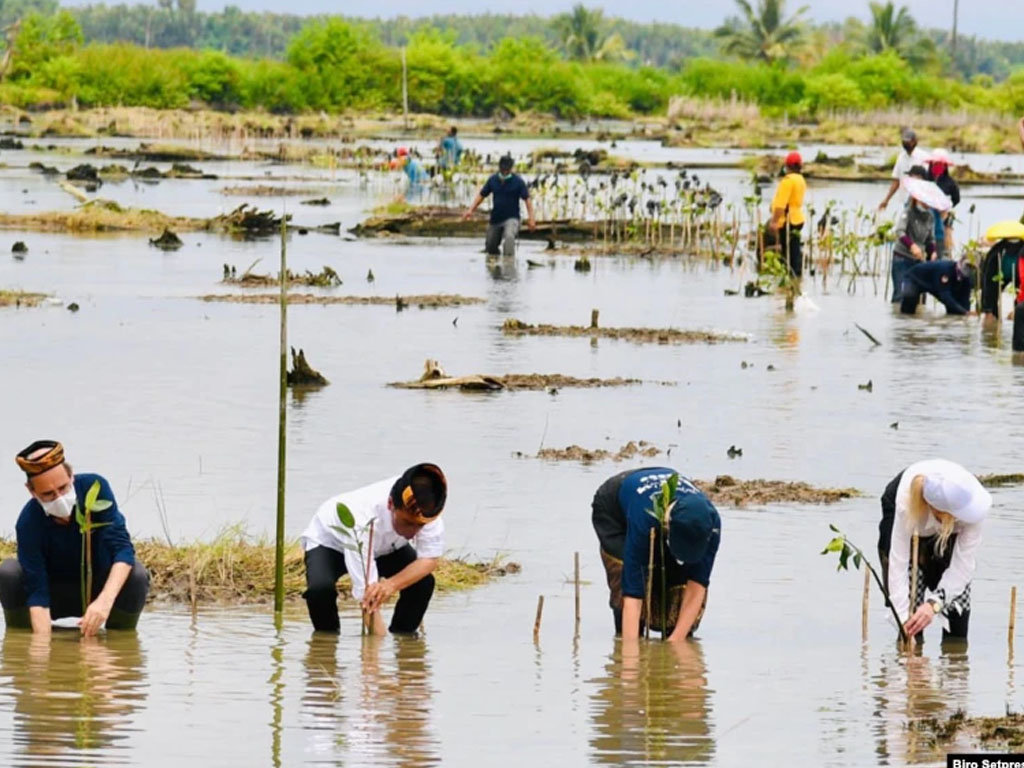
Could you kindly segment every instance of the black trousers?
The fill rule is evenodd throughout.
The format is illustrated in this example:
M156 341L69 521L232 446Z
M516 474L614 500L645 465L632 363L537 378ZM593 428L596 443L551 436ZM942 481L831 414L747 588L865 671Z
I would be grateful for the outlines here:
M787 227L783 226L780 230L780 236L782 240L783 260L787 265L791 275L797 278L802 278L802 242L801 238L803 225L790 225L788 229L789 233L788 239L785 235Z
M106 629L135 629L147 598L149 587L149 574L144 565L136 560L127 580L118 595L106 623ZM7 627L31 628L30 617L22 569L16 558L9 558L0 563L0 597ZM78 580L71 582L50 582L50 614L52 619L82 615L81 594L81 584ZM99 595L108 577L109 572L94 572L92 600Z
M307 589L303 594L315 630L339 632L340 626L337 604L337 590L336 583L347 571L343 554L327 547L318 546L305 552L305 558ZM430 574L419 581L401 590L389 628L391 633L412 633L417 631L429 605L435 586L435 577ZM376 558L377 573L384 578L391 577L417 560L416 550L408 544L395 552Z
M922 603L925 588L932 590L936 589L944 573L950 564L957 534L952 534L943 555L937 555L934 548L937 540L937 535L919 538L918 594L914 596L914 609ZM881 566L883 583L888 591L888 570L892 531L895 518L896 495L900 481L904 473L900 472L886 487L881 498L882 518L879 525L878 553ZM966 639L970 620L970 584L963 595L951 596L962 610L950 610L948 603L944 614L949 624L949 631L943 630L943 639Z

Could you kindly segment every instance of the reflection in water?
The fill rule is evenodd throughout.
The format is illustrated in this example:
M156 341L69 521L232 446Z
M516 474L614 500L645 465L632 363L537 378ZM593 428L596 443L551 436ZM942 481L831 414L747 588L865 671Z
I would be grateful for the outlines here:
M934 660L919 654L901 656L891 652L882 656L880 670L874 681L876 707L873 713L876 735L876 753L880 759L890 759L896 764L933 762L940 756L931 740L915 729L908 728L908 723L928 718L946 720L958 710L966 708L969 691L969 663L966 644L944 646L937 668L933 668Z
M617 765L660 763L675 764L707 764L714 755L714 742L710 735L710 698L702 649L697 641L680 643L619 643L605 667L606 676L595 680L596 689L590 699L594 734L591 739L592 760L599 763Z
M134 716L145 700L144 658L137 634L133 632L111 633L98 638L80 639L78 632L57 631L51 638L41 638L28 632L10 630L5 633L0 664L3 694L14 699L14 765L37 765L45 763L89 762L101 756L103 765L128 762L126 741L131 733Z
M306 712L306 729L323 732L326 738L307 739L307 749L322 754L340 749L353 764L365 764L421 767L441 765L440 746L430 723L433 695L431 668L425 642L422 638L384 638L372 636L362 638L360 674L358 682L350 680L347 686L340 678L337 661L338 638L313 636L310 640L306 658L306 690L303 701ZM347 711L346 704L350 704L352 711Z

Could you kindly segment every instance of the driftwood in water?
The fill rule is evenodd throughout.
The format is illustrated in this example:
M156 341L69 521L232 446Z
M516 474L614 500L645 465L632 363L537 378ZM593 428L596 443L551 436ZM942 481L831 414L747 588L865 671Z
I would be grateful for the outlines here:
M463 210L440 207L423 207L406 213L375 215L348 231L358 236L374 236L384 234L395 234L409 236L448 237L482 237L487 227L487 221L482 215L465 222L462 217ZM543 240L591 241L597 238L602 231L603 223L565 219L538 222L535 231L524 227L519 234L520 239Z
M270 236L279 233L281 228L282 218L271 211L261 211L250 207L246 202L230 212L217 217L213 221L229 231L248 236ZM290 214L285 217L286 221L290 221Z
M392 382L388 386L405 389L457 389L463 391L534 390L546 390L555 395L560 388L591 388L625 386L643 383L638 379L617 377L610 379L589 378L583 379L561 374L507 374L501 375L477 374L462 376L449 376L437 361L428 359L425 364L425 371L418 380L406 382Z
M184 244L177 234L166 227L160 236L154 239L149 239L149 244L162 250L171 251L181 248Z
M319 372L312 368L307 361L302 348L297 351L292 346L291 350L292 364L292 370L287 372L287 385L291 387L317 387L329 384L328 380Z

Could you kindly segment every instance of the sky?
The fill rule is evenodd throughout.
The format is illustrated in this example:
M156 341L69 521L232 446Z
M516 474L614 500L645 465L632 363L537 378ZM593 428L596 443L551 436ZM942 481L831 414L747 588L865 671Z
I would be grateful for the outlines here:
M368 17L421 16L436 13L482 13L487 12L549 15L569 9L578 0L343 0L292 0L284 6L277 0L233 0L233 4L245 10L287 11L300 14L329 13ZM727 0L584 0L587 7L602 7L607 14L642 21L660 21L698 27L715 27L734 12L734 4ZM1024 41L1024 0L963 0L959 5L959 28L961 33L992 39ZM815 21L840 21L851 15L868 19L868 0L804 0L809 7L809 17ZM897 5L906 5L922 26L943 28L951 25L954 0L896 0ZM197 0L200 10L220 10L227 4L224 0ZM795 10L801 4L798 0L788 0L787 6ZM133 0L105 0L109 3ZM82 4L84 0L73 0L74 4Z

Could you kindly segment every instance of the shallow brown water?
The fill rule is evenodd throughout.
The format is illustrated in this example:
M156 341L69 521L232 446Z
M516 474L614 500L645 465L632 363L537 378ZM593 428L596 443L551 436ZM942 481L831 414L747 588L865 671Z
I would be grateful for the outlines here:
M487 264L476 241L396 242L293 235L289 255L292 269L335 268L345 282L338 294L456 293L487 298L486 305L398 312L387 306L297 306L290 311L290 339L333 384L289 402L288 531L296 536L322 498L429 458L450 474L449 548L483 558L501 551L524 565L523 573L476 592L436 598L423 641L361 641L351 614L341 640L312 639L303 613L289 613L280 634L263 612L151 610L135 639L111 635L87 646L62 633L42 657L24 635L7 633L0 665L0 762L17 765L300 765L738 764L783 755L794 764L839 766L939 761L903 728L908 718L965 710L975 716L1024 706L1006 644L1007 597L1024 541L1024 491L998 488L976 583L969 653L941 654L934 634L912 665L897 656L876 594L867 645L860 636L860 574L837 573L819 553L833 521L870 552L877 527L877 496L893 474L920 457L944 455L983 473L1021 471L1024 372L1009 352L1009 328L995 338L970 319L945 318L932 307L913 320L894 316L871 280L807 288L818 310L786 314L779 299L725 297L750 277L749 271L608 257L583 276L558 254L553 268L527 270L542 244L523 244L517 263ZM253 532L272 531L276 448L277 311L274 306L206 303L191 298L217 291L224 262L276 271L278 245L189 234L178 253L159 253L139 237L87 238L12 232L0 235L0 252L20 238L31 248L23 263L0 256L0 286L52 292L82 306L76 315L57 306L0 312L0 423L8 455L38 436L58 435L78 468L108 476L136 535L163 535L158 506L166 504L171 538L209 537L223 525L243 520ZM573 444L613 448L640 437L672 451L667 461L691 476L804 480L820 486L855 486L867 494L831 507L781 506L723 511L724 539L698 644L679 653L656 644L628 659L614 641L588 508L593 492L620 464L579 465L516 460L513 452ZM678 383L606 390L461 394L388 389L385 382L416 378L428 356L454 372L547 373ZM570 338L509 338L500 331L504 319L584 325L596 306L607 326L701 328L752 334L750 344L665 346ZM213 183L179 181L119 193L183 215L227 204ZM13 169L0 173L0 203L14 210L28 198L70 207L71 199L37 178ZM337 210L301 212L314 224L340 214L346 226L382 197L353 182L339 187ZM25 495L13 461L0 461L0 491L9 531ZM580 551L584 577L582 636L573 642L572 551ZM865 205L884 192L873 185L836 185L814 193ZM1017 210L1019 202L980 200L976 223ZM530 640L537 594L548 597L539 647ZM719 172L725 191L743 195L742 173ZM874 349L852 323L867 327L884 345ZM727 458L730 444L743 448L743 458Z

